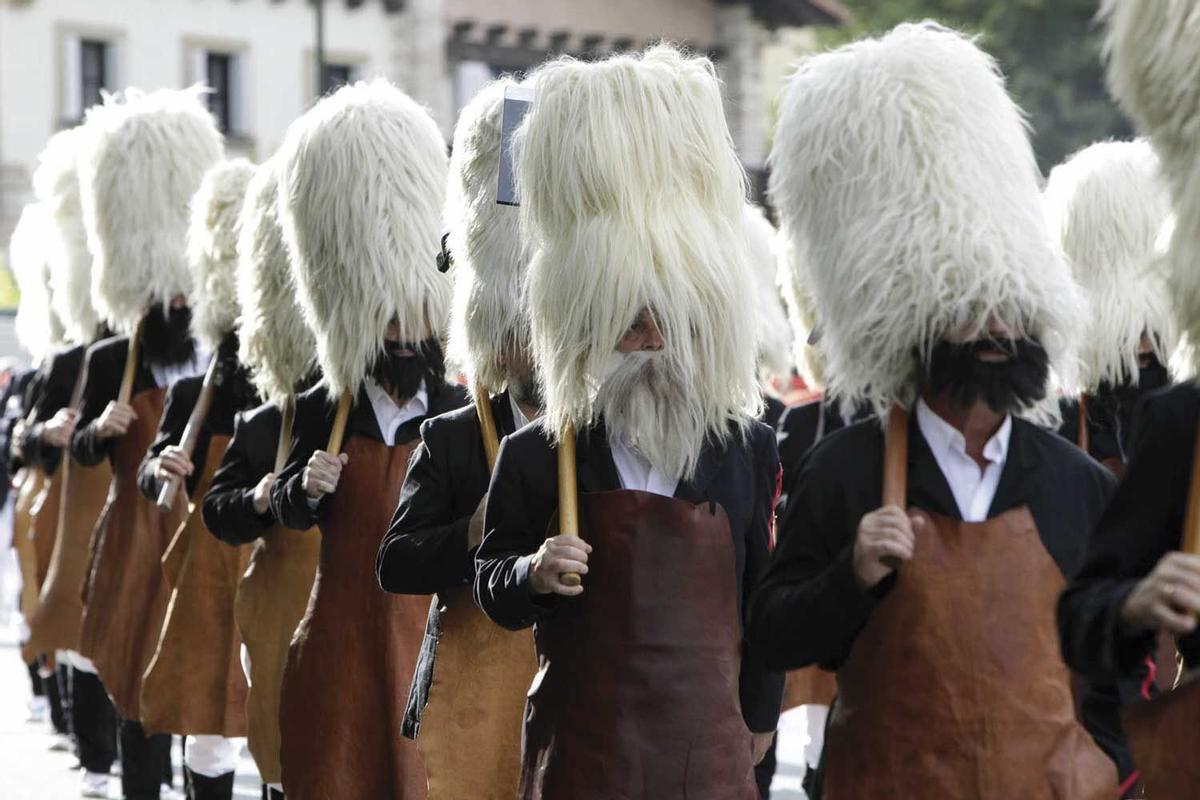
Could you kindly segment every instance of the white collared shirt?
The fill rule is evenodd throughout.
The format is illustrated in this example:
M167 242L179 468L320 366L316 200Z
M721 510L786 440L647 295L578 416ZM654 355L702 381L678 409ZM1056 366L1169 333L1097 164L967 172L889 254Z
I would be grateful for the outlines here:
M190 360L178 363L165 365L153 362L147 362L157 387L166 388L182 378L193 377L204 373L213 355L197 347Z
M394 446L396 433L403 424L426 414L428 407L428 396L423 379L418 390L404 406L398 406L389 394L371 378L367 377L364 381L364 387L373 409L384 443L389 446Z
M630 490L638 490L673 498L678 482L678 477L670 478L654 467L620 437L612 436L609 443L615 465L623 488Z
M967 522L980 522L986 520L997 490L1008 452L1012 426L1011 416L1006 416L1000 427L984 446L983 457L988 463L982 471L976 461L966 454L964 435L929 408L923 399L918 399L916 409L918 426L951 490L963 520Z
M509 391L508 396L514 423L514 432L522 429L531 422L526 416L513 396Z

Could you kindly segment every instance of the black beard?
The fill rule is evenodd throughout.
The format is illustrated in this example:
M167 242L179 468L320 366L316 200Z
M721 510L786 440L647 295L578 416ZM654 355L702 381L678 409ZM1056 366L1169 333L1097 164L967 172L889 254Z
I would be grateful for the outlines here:
M444 356L439 342L434 336L419 343L403 343L393 340L385 340L384 346L371 369L371 378L391 395L406 400L414 396L420 388L421 381L425 379L427 391L431 392L444 381L445 371ZM414 356L400 356L397 351L409 348L414 352Z
M162 304L155 304L147 313L142 323L140 341L143 354L148 362L165 366L183 363L192 359L195 353L195 343L190 333L191 309L187 307L166 309Z
M924 372L924 390L937 394L947 393L952 402L961 407L967 407L982 399L995 413L1012 413L1028 408L1045 397L1049 370L1047 354L1039 343L1026 339L1002 342L983 340L961 343L940 342L933 350ZM989 362L979 359L980 353L993 352L999 350L1010 354L1011 358L1002 362Z
M1146 366L1139 366L1137 385L1128 380L1118 385L1105 382L1099 386L1094 397L1094 405L1100 406L1097 411L1103 409L1112 414L1126 414L1131 412L1140 398L1149 393L1166 386L1171 382L1167 369L1152 352L1146 356Z
M261 403L250 379L249 370L237 359L238 339L236 333L231 332L223 339L216 356L220 362L220 389L222 396L228 399L231 407L236 410L252 409Z
M540 382L535 374L531 374L523 378L510 378L508 384L509 392L513 399L519 404L536 408L542 410L544 399Z

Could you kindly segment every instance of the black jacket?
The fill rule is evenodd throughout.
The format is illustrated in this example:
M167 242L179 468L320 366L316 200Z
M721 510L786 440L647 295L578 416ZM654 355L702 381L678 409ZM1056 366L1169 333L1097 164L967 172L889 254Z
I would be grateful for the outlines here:
M489 617L506 628L520 629L549 618L564 598L532 595L528 585L531 557L545 538L547 526L558 505L556 450L541 427L531 425L505 439L490 486L485 517L485 536L476 557L475 600ZM736 435L725 449L706 444L693 480L679 483L674 496L695 503L718 502L728 514L734 545L739 617L743 619L747 600L765 569L769 552L779 472L774 433L767 425L753 422L743 442ZM756 732L774 731L780 709L783 676L768 671L757 653L744 647L740 677L742 712L749 729ZM608 443L603 422L577 433L577 472L580 492L619 490L621 484Z
M1200 410L1200 391L1190 382L1152 394L1145 400L1125 477L1091 537L1085 562L1059 601L1058 616L1065 660L1080 673L1097 680L1114 680L1130 673L1154 650L1154 632L1127 630L1120 620L1120 608L1138 581L1148 575L1162 557L1180 546ZM1200 632L1181 639L1178 646L1188 664L1200 663Z
M306 530L317 524L328 512L332 496L324 495L314 509L310 504L302 483L303 472L311 455L327 446L336 410L336 400L329 398L324 386L318 386L296 397L296 412L292 444L285 467L277 477L271 496L272 513L282 525L295 530ZM425 415L405 422L396 432L395 445L404 444L420 436L420 426L424 420L461 407L467 398L461 385L444 384L427 386L428 407ZM360 388L347 422L344 440L348 441L355 434L383 442L383 437L365 388Z
M34 380L37 371L32 368L14 372L5 388L1 399L0 412L3 416L0 422L0 470L3 474L3 482L0 491L0 500L6 500L9 492L11 477L23 464L22 460L16 458L12 449L14 429L18 421L24 419L27 414L26 397Z
M846 422L836 406L822 398L786 409L777 424L777 443L782 469L782 494L777 512L781 519L786 512L787 499L797 475L803 458L814 445L826 436L846 427ZM851 418L851 422L863 421L871 416L870 408L858 409Z
M98 341L87 349L84 360L79 418L71 442L71 453L82 465L95 466L110 454L115 439L100 440L96 436L96 422L109 403L117 399L123 375L129 344L129 336L118 336ZM132 395L157 387L157 383L144 358L139 357L135 373Z
M277 405L269 403L235 415L233 435L212 483L201 504L203 518L207 529L224 542L236 546L253 542L276 522L270 509L260 515L253 509L253 492L260 480L274 469L275 454L282 423L282 413Z
M883 435L877 420L854 424L822 440L808 455L800 469L770 567L753 600L750 613L750 638L773 669L793 669L815 664L831 670L839 667L874 607L894 583L894 575L869 592L861 590L853 573L852 552L859 522L865 514L879 508L882 491ZM1115 481L1108 471L1056 434L1014 418L1007 457L989 516L1027 505L1035 521L1044 546L1066 576L1072 576L1082 562L1088 532L1101 515ZM955 519L962 518L950 489L913 416L909 420L908 505Z
M47 474L53 474L60 460L61 449L44 442L45 424L61 410L70 405L73 393L81 377L86 346L80 345L55 353L46 360L39 371L41 377L37 396L34 400L34 423L27 429L23 445L25 462L42 467Z
M245 371L239 368L236 358L237 341L231 337L221 344L216 356L221 362L211 405L199 434L192 456L194 470L186 481L187 491L191 496L205 468L211 436L232 436L236 414L257 403L257 399L250 387ZM204 376L198 375L179 379L172 384L168 391L156 438L146 453L139 467L137 477L139 489L146 498L156 499L163 483L155 476L155 460L167 447L181 443L185 428L202 390Z

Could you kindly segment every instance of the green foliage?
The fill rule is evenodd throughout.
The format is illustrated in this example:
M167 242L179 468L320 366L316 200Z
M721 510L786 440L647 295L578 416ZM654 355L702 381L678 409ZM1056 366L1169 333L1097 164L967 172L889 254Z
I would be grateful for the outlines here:
M904 21L932 19L963 31L980 34L982 46L997 58L1008 79L1010 91L1028 115L1040 165L1045 172L1076 150L1101 139L1131 137L1132 127L1109 98L1105 90L1099 28L1093 20L1099 6L1098 0L847 0L855 22L843 28L822 30L822 44L837 45L868 35L879 34Z
M11 271L0 253L0 312L16 310L19 299L19 291Z

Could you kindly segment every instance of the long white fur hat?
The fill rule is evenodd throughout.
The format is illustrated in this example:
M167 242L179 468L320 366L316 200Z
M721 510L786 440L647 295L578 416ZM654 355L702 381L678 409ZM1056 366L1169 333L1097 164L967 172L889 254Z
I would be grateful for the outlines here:
M1080 293L1044 220L1038 170L1020 111L1008 96L997 63L963 35L931 23L901 25L882 38L865 40L802 61L788 84L771 158L770 193L795 246L795 263L806 271L799 281L810 290L819 313L829 390L847 405L866 400L881 414L893 403L911 404L918 384L918 353L924 358L945 335L963 324L982 329L991 315L1020 326L1044 346L1058 375L1073 375L1071 345L1081 311Z
M281 149L280 214L286 247L297 276L298 295L306 319L314 331L324 380L335 394L356 389L380 352L388 321L398 320L403 338L413 341L444 333L451 291L450 281L436 266L447 164L444 140L428 111L386 80L352 84L323 99L290 126Z
M52 135L39 157L39 165L33 176L34 192L50 217L50 246L49 265L51 306L64 325L67 339L74 343L88 343L97 335L100 321L92 301L90 292L92 259L83 222L79 182L78 157L87 134L82 125Z
M792 237L782 227L777 233L773 243L777 272L776 279L783 297L791 332L792 359L797 371L809 386L815 388L825 385L825 366L817 346L810 344L811 335L816 326L815 311L811 297L801 282L806 274L803 268L795 262L795 248Z
M223 157L222 138L203 101L201 86L183 90L159 90L147 93L131 88L88 110L85 143L80 165L83 214L93 258L92 300L102 317L116 330L130 332L153 302L167 303L174 295L187 293L191 283L184 249L189 219L188 204L208 169Z
M693 427L723 441L731 423L744 424L760 407L754 354L759 331L751 313L752 296L747 237L742 230L747 180L734 150L723 111L720 86L711 63L660 44L639 55L620 55L592 64L564 58L545 65L530 78L537 96L520 132L519 190L523 227L533 251L526 284L535 355L545 390L545 421L556 436L568 421L580 428L595 421L596 393L619 341L642 308L650 307L664 336L667 369L691 381Z
M206 351L215 352L224 337L234 329L238 314L236 279L238 256L238 217L244 202L247 187L255 172L255 166L243 158L218 163L206 173L198 190L191 200L191 219L187 234L187 256L192 280L191 289L188 293L192 310L192 331L198 342Z
M749 247L749 265L753 276L754 308L758 324L758 355L760 376L765 380L775 377L785 378L791 373L791 334L783 300L777 280L776 230L758 206L747 204L744 210L744 225Z
M444 217L453 264L451 272L454 287L448 351L449 359L465 372L471 384L491 393L504 390L507 378L500 362L507 352L529 349L529 323L522 304L521 287L528 259L520 237L518 208L496 204L501 143L501 119L505 89L519 84L508 78L495 81L482 89L461 111L454 135Z
M51 232L51 221L48 210L40 203L30 203L23 208L9 243L10 265L20 293L20 298L15 320L15 331L18 341L37 361L63 342L63 327L51 308L49 284L49 267Z
M1048 219L1052 232L1059 238L1087 302L1087 322L1079 345L1080 367L1078 391L1095 391L1102 382L1118 383L1139 378L1136 351L1143 332L1152 334L1161 364L1168 364L1179 337L1165 271L1156 241L1171 212L1170 193L1160 171L1159 158L1145 139L1130 142L1103 142L1083 149L1052 170L1045 191Z
M1200 250L1200 55L1200 0L1105 0L1099 14L1106 23L1107 80L1112 94L1135 121L1140 131L1149 136L1163 163L1163 172L1171 187L1175 217L1173 229L1167 229L1164 241L1169 240L1168 265L1171 291L1179 321L1186 333L1186 354L1181 357L1185 367L1194 370L1200 366L1200 267L1195 256Z
M297 299L297 292L284 242L279 216L278 158L274 157L259 167L249 184L239 218L237 293L239 310L239 360L251 370L252 379L261 397L268 402L280 402L295 391L298 383L316 369L316 345L313 333L303 318Z

